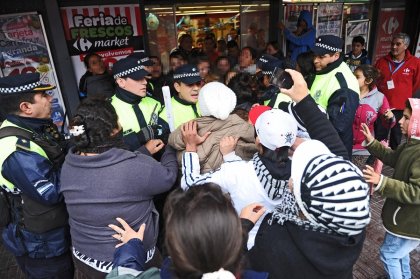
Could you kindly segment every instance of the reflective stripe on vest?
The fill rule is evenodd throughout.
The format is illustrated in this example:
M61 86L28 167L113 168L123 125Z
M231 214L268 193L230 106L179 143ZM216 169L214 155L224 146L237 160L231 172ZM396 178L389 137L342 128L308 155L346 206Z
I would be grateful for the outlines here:
M136 115L132 106L134 105L125 102L121 100L114 95L112 98L112 104L114 107L118 116L118 120L122 127L125 135L130 132L139 132L142 127L140 127L140 123L138 123ZM157 101L152 98L148 97L143 97L140 103L139 107L142 112L147 124L150 121L153 111L157 114L158 114L161 108L161 104ZM154 111L155 105L156 107L155 111Z
M176 101L173 96L171 99L172 109L174 121L174 127L175 129L184 123L194 119L196 118L196 116L193 109L190 105L186 105L182 104L177 101ZM164 108L158 116L167 122L166 108ZM201 116L201 112L200 112L198 103L196 104L197 112L198 113L200 117Z
M331 95L337 90L341 88L339 83L335 75L337 72L341 72L344 76L346 80L348 88L354 91L360 95L360 91L357 79L355 77L346 63L342 62L339 67L333 70L328 73L320 75L316 75L315 79L311 87L310 92L311 95L317 103L325 109L327 109L328 101Z
M17 143L20 139L16 136L11 136L0 139L0 161L1 171L4 162L10 155L17 150ZM34 152L48 159L48 157L45 152L40 146L30 140L26 149L29 151ZM11 182L4 178L0 170L0 185L5 189L12 192L15 191L15 186ZM2 124L0 128L11 126L16 127L20 127L6 120ZM21 139L22 140L26 141L25 139Z

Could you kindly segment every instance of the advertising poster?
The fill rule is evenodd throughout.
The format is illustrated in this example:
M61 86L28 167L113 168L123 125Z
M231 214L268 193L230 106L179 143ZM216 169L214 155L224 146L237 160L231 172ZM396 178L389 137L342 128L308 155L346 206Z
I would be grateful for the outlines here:
M35 13L25 14L1 15L0 18L0 76L4 77L27 73L39 72L43 83L53 84L57 87L49 92L53 96L52 107L52 121L59 127L63 125L65 108L55 71L49 46L41 16Z
M354 37L358 36L362 36L365 40L365 49L368 49L369 35L369 31L370 21L368 20L364 20L360 21L351 21L347 22L346 26L345 39L345 53L347 53L351 51L352 47L352 41Z
M66 7L61 7L61 16L69 53L74 67L77 80L85 73L86 69L83 63L84 58L87 53L94 52L102 56L106 66L111 69L113 64L118 60L138 50L144 50L143 33L140 6L132 4L133 5L112 5L90 6Z
M316 24L317 33L316 37L323 35L333 35L341 37L342 31L343 8L343 4L337 3L339 4L333 3L322 3L318 5L317 16L317 26Z
M391 48L392 37L394 33L397 33L402 31L403 24L404 20L405 10L404 8L384 8L379 11L377 28L375 45L374 49L372 65L373 63L374 65L379 58L388 54Z

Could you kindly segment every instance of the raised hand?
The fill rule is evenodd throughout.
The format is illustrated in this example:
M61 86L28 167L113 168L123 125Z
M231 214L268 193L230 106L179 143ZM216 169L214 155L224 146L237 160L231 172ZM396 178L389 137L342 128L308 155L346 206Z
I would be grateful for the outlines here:
M375 184L376 186L379 182L381 177L381 174L376 173L372 167L368 165L364 166L366 167L363 171L363 177L365 178L366 182Z
M222 138L219 145L220 152L224 155L228 154L235 150L239 137L228 136Z
M204 142L210 134L212 132L208 132L202 136L198 135L197 130L197 122L193 120L187 122L182 125L181 129L183 140L186 146L186 151L189 152L196 152L197 150L197 146Z
M374 138L370 131L368 126L364 123L362 123L361 126L361 130L360 130L363 134L367 143L369 143L374 140Z
M162 140L158 139L150 139L145 145L146 148L152 155L156 153L162 149L165 146Z
M240 218L247 219L254 223L255 224L258 220L266 211L266 209L262 204L258 203L253 203L246 206L242 209L240 214Z

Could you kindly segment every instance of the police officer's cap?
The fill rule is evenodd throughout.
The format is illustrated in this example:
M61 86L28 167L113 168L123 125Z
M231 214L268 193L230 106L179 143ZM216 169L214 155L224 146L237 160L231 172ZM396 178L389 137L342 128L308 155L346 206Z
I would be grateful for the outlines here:
M181 82L190 85L201 81L201 79L199 71L197 67L193 65L187 64L186 64L177 68L174 72L173 77L174 81Z
M264 54L257 60L256 64L259 69L261 69L262 73L266 75L272 75L276 67L277 68L283 68L283 62L277 58L268 54Z
M343 48L344 42L340 37L332 35L324 35L319 37L315 40L315 44L311 49L314 54L317 55L321 56L329 53L342 52Z
M133 52L133 53L129 55L129 57L133 57L139 60L140 60L141 64L145 66L153 66L153 62L145 52L141 51L142 52Z
M121 59L114 64L112 68L112 72L114 79L127 77L132 79L135 80L139 80L149 75L149 73L146 69L147 65L142 64L142 61L136 57L132 55L130 55L125 58Z
M22 74L13 76L9 76L0 78L0 95L7 95L23 93L33 93L42 92L54 89L56 87L49 84L45 84L41 83L40 77L40 73L28 73L26 74Z

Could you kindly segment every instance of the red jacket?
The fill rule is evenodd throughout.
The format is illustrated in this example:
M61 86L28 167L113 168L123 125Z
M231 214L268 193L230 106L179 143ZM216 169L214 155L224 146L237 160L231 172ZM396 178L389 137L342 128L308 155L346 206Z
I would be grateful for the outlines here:
M387 98L391 107L402 111L405 107L405 102L407 99L412 97L416 90L420 89L420 59L412 56L410 52L406 49L404 63L394 74L391 74L390 65L393 72L396 68L394 63L390 54L380 58L374 66L381 71L381 78L377 84L379 91L383 93ZM394 89L388 89L387 82L391 80L392 78L394 85Z

